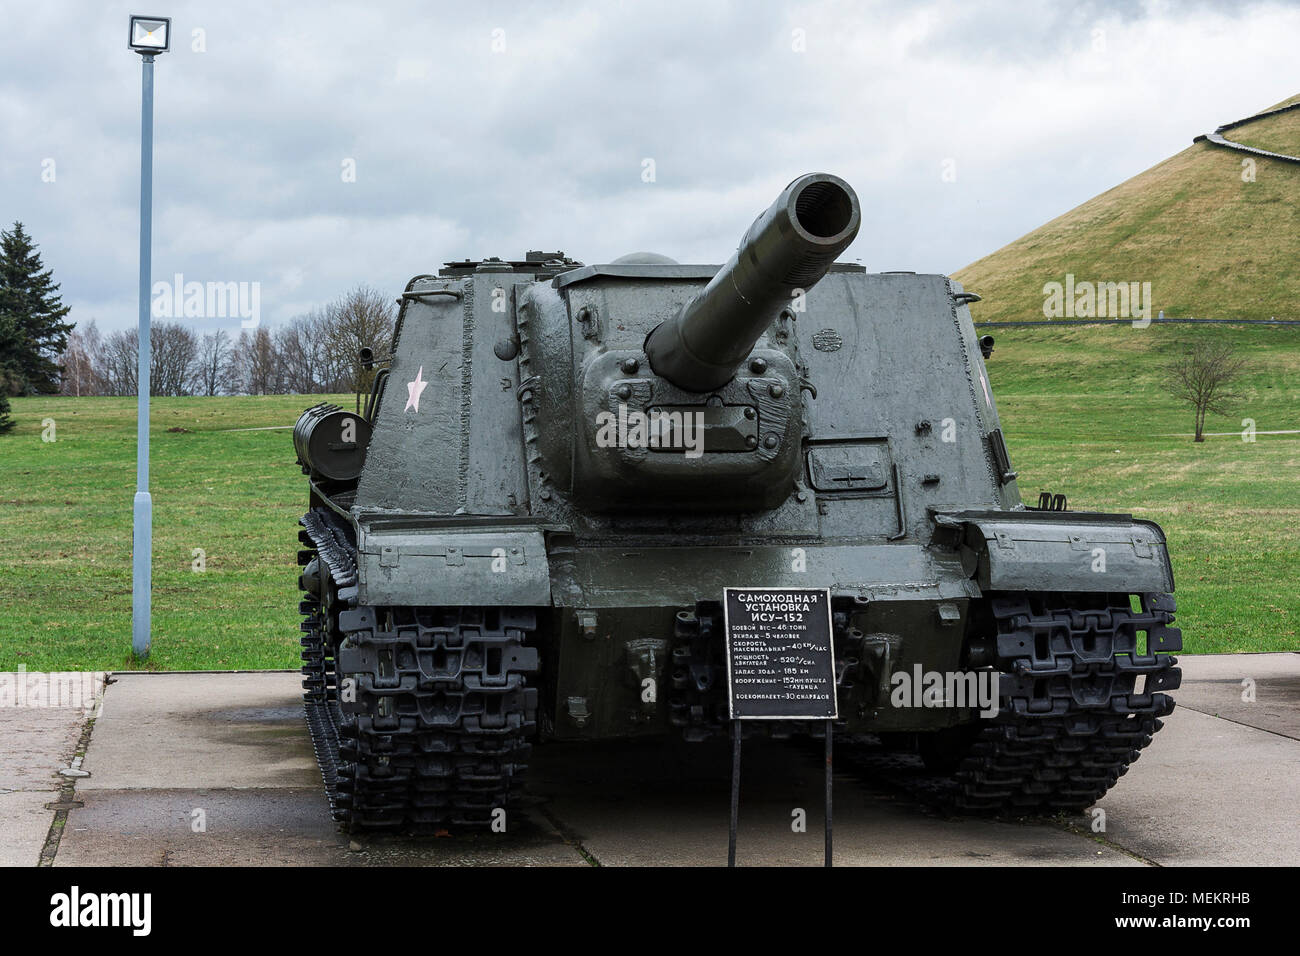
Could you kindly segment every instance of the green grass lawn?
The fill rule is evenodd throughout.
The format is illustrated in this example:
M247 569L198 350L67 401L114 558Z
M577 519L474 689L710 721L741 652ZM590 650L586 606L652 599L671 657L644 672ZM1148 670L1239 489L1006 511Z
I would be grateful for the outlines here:
M1041 490L1066 493L1072 509L1124 511L1159 522L1166 532L1175 573L1180 622L1189 653L1300 650L1300 435L1257 435L1254 443L1242 441L1243 419L1253 418L1258 432L1300 429L1300 327L1151 326L1147 328L1082 326L989 329L998 342L988 367L1023 498L1031 504ZM1243 399L1232 416L1208 416L1205 431L1232 433L1194 444L1192 412L1163 392L1161 368L1181 346L1204 337L1229 338L1251 364L1239 387Z
M1027 501L1044 489L1068 494L1072 509L1124 510L1160 522L1169 537L1188 652L1292 650L1300 648L1300 435L1259 435L1253 444L1240 441L1241 418L1254 418L1259 431L1300 429L1300 328L1151 327L1143 330L1126 327L996 328L997 351L989 363L1007 438ZM154 566L154 641L150 669L228 669L297 667L296 521L305 507L305 481L295 464L289 430L231 431L289 425L314 398L301 396L155 400L153 424ZM0 444L0 669L130 669L131 505L134 486L135 404L133 399L24 398L12 400L17 426ZM1234 433L1196 445L1189 439L1193 416L1161 391L1159 367L1179 345L1205 335L1232 337L1252 363L1237 414L1209 419L1207 431ZM42 442L43 418L55 420L56 442ZM205 551L206 571L193 571L194 548Z
M154 531L153 670L298 667L296 521L305 509L305 480L295 463L290 430L232 431L228 429L291 425L315 396L154 399L151 436ZM0 484L0 669L130 668L132 502L135 478L135 400L108 398L13 398L15 429L0 439L4 468ZM42 442L43 419L54 419L56 442ZM206 571L194 571L194 548L204 551Z

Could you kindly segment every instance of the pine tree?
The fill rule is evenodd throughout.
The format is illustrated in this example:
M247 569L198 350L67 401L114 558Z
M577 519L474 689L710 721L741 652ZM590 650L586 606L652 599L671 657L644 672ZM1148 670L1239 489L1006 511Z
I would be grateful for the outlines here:
M18 344L16 324L11 316L0 312L0 434L13 427L14 422L10 415L10 405L6 396L12 391L17 391L18 377L14 363L18 350Z
M7 324L12 328L8 336L0 336L0 377L7 379L6 391L51 393L58 391L58 368L53 359L65 348L67 335L75 325L63 320L70 310L64 306L58 293L60 286L52 280L52 270L44 268L35 244L19 222L15 222L12 231L0 231L0 326Z

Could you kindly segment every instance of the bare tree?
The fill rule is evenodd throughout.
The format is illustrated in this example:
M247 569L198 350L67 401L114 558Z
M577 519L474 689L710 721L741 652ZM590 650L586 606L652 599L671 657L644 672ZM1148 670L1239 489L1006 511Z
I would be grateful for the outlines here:
M325 328L326 357L339 381L333 384L351 390L367 390L374 376L374 370L361 369L358 355L361 347L370 347L376 356L381 358L391 353L397 311L393 302L374 289L361 284L327 306Z
M247 331L241 331L239 337L232 346L223 373L223 379L226 390L231 394L251 394L249 386L249 369L251 362L252 339Z
M189 394L198 352L198 336L190 327L174 322L155 322L150 329L150 394L157 396L179 396ZM95 373L104 394L123 396L137 394L138 329L131 328L112 332L106 337L95 361Z
M232 363L241 386L239 390L251 395L271 394L275 392L278 374L277 367L279 363L272 338L265 327L258 327L251 336L246 331L241 333Z
M275 334L275 344L282 372L283 384L286 391L305 394L326 391L329 377L329 362L327 356L326 328L327 318L325 310L314 310L280 327Z
M104 340L104 346L96 365L97 372L103 384L105 393L110 395L123 396L136 394L137 364L137 329L132 329L112 331Z
M195 385L197 393L208 396L216 396L224 388L227 367L232 349L229 336L223 329L203 336L198 348L198 354L195 365Z
M66 347L59 357L61 394L75 396L103 394L104 386L96 369L103 353L103 343L95 322L92 318L87 324L78 327L68 334Z
M1241 395L1231 391L1232 382L1238 377L1245 366L1245 360L1237 355L1233 346L1225 342L1202 341L1185 350L1167 369L1168 379L1166 387L1175 398L1193 405L1195 412L1195 429L1194 442L1203 442L1206 413L1226 414Z
M191 327L178 322L155 322L152 326L150 336L150 391L152 395L165 396L180 396L188 394L198 353L198 336Z

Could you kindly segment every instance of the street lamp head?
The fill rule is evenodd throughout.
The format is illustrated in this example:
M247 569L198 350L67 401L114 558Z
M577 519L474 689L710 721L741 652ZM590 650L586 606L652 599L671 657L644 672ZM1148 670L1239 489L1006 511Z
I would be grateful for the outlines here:
M132 15L130 19L130 25L128 45L132 51L145 55L151 55L168 51L170 47L170 18L138 16Z

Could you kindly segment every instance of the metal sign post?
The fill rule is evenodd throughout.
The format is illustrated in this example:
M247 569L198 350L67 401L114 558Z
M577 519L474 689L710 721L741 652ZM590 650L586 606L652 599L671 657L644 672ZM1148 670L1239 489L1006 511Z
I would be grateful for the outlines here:
M735 867L737 837L742 740L742 719L790 720L825 720L825 866L832 866L833 723L838 716L829 589L800 588L726 588L723 601L729 702L733 743L728 866Z
M730 819L728 859L728 867L735 867L738 824L738 816L742 737L740 720L734 719L730 721L733 741Z
M825 724L825 813L824 818L825 838L824 867L831 867L833 858L832 845L832 804L833 782L833 720L827 720Z
M736 857L742 737L740 720L734 719L730 722L733 741L728 866L734 869ZM825 723L825 754L824 867L833 866L832 824L833 804L833 721L828 719Z

